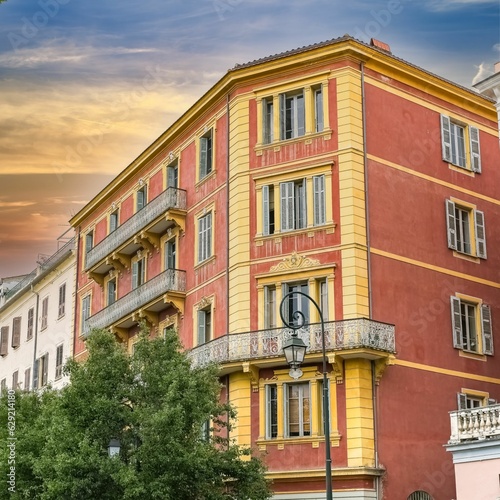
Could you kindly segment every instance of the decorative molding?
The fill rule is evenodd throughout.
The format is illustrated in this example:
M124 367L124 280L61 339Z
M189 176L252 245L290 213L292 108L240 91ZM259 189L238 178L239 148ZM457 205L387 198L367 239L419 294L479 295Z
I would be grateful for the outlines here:
M196 306L197 311L202 310L212 305L214 300L214 297L212 296L210 297L203 297L200 301Z
M394 365L395 363L395 359L396 359L394 355L391 354L386 357L379 359L375 361L375 381L376 385L379 385L380 381L385 370L387 366Z
M271 267L269 271L274 272L293 270L314 267L319 266L320 264L319 260L307 257L301 256L294 251L291 255L284 258L283 261Z

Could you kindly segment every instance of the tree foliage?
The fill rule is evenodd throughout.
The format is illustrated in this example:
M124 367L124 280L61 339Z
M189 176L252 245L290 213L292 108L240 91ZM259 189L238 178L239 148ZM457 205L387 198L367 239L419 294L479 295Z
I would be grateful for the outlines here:
M108 331L94 329L87 342L89 358L81 364L70 360L65 368L70 377L70 384L59 391L49 389L39 394L15 392L15 493L5 488L0 489L0 498L55 500L121 499L204 500L263 500L270 497L269 485L264 477L265 468L260 458L252 456L251 450L239 447L228 438L231 420L236 416L230 406L219 402L220 387L215 367L193 369L181 348L175 332L170 330L164 338L148 339L144 332L131 357ZM9 470L9 446L12 428L5 424L0 429L0 474L5 478ZM8 422L9 398L4 394L0 403L0 422ZM111 439L120 439L120 456L109 457L107 448ZM208 421L212 427L209 434L201 432Z

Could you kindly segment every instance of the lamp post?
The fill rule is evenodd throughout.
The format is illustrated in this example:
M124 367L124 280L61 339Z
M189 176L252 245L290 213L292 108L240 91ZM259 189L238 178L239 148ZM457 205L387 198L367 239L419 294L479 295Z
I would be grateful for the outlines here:
M330 438L329 392L327 373L327 364L325 344L325 336L323 315L319 306L313 298L307 294L300 291L293 291L286 294L283 298L280 305L280 315L284 325L293 330L290 338L283 346L283 350L287 361L291 368L290 373L291 377L297 379L303 374L299 367L303 361L307 347L303 341L298 336L297 330L305 325L307 321L303 312L299 310L293 311L291 315L293 321L289 323L289 318L284 313L284 307L289 303L289 299L295 295L300 295L312 302L319 314L321 325L322 353L323 361L323 397L324 419L325 448L326 476L326 500L332 500L332 488Z

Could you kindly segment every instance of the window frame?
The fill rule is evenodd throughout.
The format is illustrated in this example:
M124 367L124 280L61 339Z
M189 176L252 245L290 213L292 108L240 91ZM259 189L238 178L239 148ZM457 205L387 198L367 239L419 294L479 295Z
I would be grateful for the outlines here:
M32 339L33 338L34 320L34 307L32 307L28 310L27 329L27 336L26 340L28 341Z
M117 208L109 214L109 229L108 234L110 234L116 230L119 226L119 208Z
M166 184L165 189L172 188L178 189L179 185L179 162L177 158L170 163L166 167Z
M135 194L135 213L139 212L141 210L148 204L148 186L145 182L139 189L138 188Z
M27 392L30 390L31 386L31 367L27 367L24 371L24 385L23 390Z
M145 284L147 280L147 259L146 255L136 255L132 260L131 266L131 270L132 278L131 277L132 290L134 290Z
M201 345L205 344L209 342L213 339L213 315L212 304L203 308L197 310L197 345Z
M56 355L55 376L55 380L57 380L61 378L63 374L63 365L64 367L63 356L64 344L59 344L56 348Z
M82 335L86 333L89 329L87 323L87 321L91 315L91 293L81 298L81 308L80 327Z
M212 257L213 253L213 211L209 210L204 214L198 217L197 222L197 263L200 264L206 261Z
M66 283L62 283L59 288L58 309L58 319L64 316L65 315L66 295Z
M447 115L441 113L440 117L442 150L442 159L450 164L462 169L475 173L481 173L480 133L477 127L468 124ZM459 161L457 152L461 141L462 143L464 157L463 162ZM459 141L457 134L457 130L463 130L463 138Z
M18 316L13 318L12 326L12 330L11 347L14 349L20 347L21 343L21 316Z
M47 296L43 298L42 303L41 324L41 325L40 329L43 330L47 329L48 325L49 300L49 296Z
M198 181L201 181L207 177L213 172L215 171L214 159L215 129L214 127L207 127L207 129L198 139Z
M491 315L491 309L489 305L485 304L479 299L473 298L459 294L450 297L451 309L451 317L453 340L453 347L472 354L487 355L494 355L493 337ZM468 331L464 332L463 324L465 315L463 311L462 305L474 308L474 319L475 339L476 350L473 349L469 340L464 346L464 334L466 339L471 336Z
M468 204L452 198L445 200L446 218L447 236L448 248L454 250L459 253L482 259L487 259L487 249L485 219L484 212L477 209L475 205ZM457 218L459 223L463 218L457 216L457 212L461 217L464 213L468 215L467 229L469 234L466 241L463 222L459 232ZM470 245L470 253L466 251L464 245ZM459 244L459 236L463 244Z
M279 118L280 140L284 141L303 137L306 133L306 98L304 88L294 90L279 94Z
M284 438L296 438L311 437L312 412L311 411L311 387L309 381L305 381L301 382L288 382L284 384L284 395L285 399L284 406ZM291 423L290 420L290 414L291 414L289 389L293 388L298 388L298 421ZM298 426L298 434L291 434L291 425ZM307 388L306 399L303 393L305 388ZM303 400L307 399L307 410ZM309 431L305 431L307 423L309 427Z

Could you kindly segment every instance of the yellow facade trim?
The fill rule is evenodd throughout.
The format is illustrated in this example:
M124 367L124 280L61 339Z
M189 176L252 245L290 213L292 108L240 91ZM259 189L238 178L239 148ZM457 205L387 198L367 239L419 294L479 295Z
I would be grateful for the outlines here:
M410 368L426 371L439 374L468 379L481 382L485 382L500 385L500 378L496 378L473 374L466 372L462 372L454 370L446 369L414 362L399 359L395 359L393 364L405 367Z
M368 158L376 162L414 176L451 189L458 192L469 195L496 205L500 205L500 200L495 198L490 197L474 191L466 189L449 182L444 181L428 175L400 165L389 161L371 154L367 154Z
M381 256L420 267L447 275L452 276L493 287L494 288L500 288L500 283L488 280L475 276L462 273L421 261L401 256L393 253L378 249L372 247L370 250L373 254Z
M240 372L229 375L229 400L237 411L238 417L231 431L231 438L234 439L239 446L251 447L252 443L251 428L251 396L252 392L251 383L251 376L247 373Z

